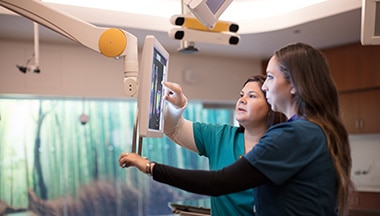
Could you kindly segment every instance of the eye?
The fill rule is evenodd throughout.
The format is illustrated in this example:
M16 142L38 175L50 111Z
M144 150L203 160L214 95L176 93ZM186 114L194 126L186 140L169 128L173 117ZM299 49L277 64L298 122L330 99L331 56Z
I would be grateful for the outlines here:
M245 95L242 93L240 93L239 96L241 98Z
M269 80L273 79L273 76L269 74L267 74L267 78L265 79Z
M249 97L252 98L256 98L256 95L252 94L250 94Z

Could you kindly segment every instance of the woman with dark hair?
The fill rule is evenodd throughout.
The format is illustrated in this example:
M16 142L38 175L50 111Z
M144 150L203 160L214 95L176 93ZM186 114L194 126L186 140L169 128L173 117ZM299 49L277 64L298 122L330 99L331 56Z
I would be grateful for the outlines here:
M119 159L120 165L135 166L142 171L153 175L154 180L184 189L191 192L216 196L243 190L254 187L256 212L257 216L302 215L344 215L348 212L348 198L353 186L350 176L351 164L351 158L348 134L342 122L339 108L338 93L330 73L328 64L321 52L309 45L301 43L287 45L274 53L267 66L267 78L262 88L266 93L267 101L271 104L272 110L284 113L288 117L288 122L277 124L271 127L250 152L233 164L218 171L200 171L179 169L147 161L135 154L122 153Z
M262 85L265 80L265 76L261 75L254 75L245 81L240 92L240 96L236 103L235 110L235 118L239 123L240 127L228 125L219 125L196 122L192 122L183 118L182 114L187 106L187 99L182 90L181 86L175 83L168 82L164 83L168 93L166 99L169 103L165 110L165 121L164 132L174 142L196 153L209 159L209 168L212 170L217 170L230 165L253 148L253 147L270 126L276 123L287 121L283 114L272 111L265 97L265 93L262 89ZM212 215L252 215L254 206L253 189L248 189L244 191L210 198Z

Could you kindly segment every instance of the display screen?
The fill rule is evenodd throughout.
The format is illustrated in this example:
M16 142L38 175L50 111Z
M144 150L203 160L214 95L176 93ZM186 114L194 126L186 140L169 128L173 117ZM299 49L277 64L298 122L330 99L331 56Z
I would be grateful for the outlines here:
M226 0L207 0L206 3L206 4L209 8L212 13L215 14L216 14L219 9L225 1Z
M139 131L141 137L163 137L164 121L164 106L165 106L163 81L167 81L170 55L154 36L148 35L145 40L143 48L139 79L138 106Z
M161 54L159 52L156 48L154 48L153 59L151 79L150 97L149 112L149 121L148 125L149 129L157 130L161 130L161 126L160 122L162 118L163 112L163 99L162 101L163 93L163 87L162 83L164 76L165 69L167 65L167 59Z

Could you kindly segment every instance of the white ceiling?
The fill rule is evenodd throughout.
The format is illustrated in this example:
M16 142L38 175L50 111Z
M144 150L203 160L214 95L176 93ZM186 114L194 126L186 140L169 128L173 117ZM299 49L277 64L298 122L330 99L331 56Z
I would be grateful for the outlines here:
M240 41L238 45L223 45L199 43L195 41L195 45L199 50L199 52L187 55L197 55L201 54L214 55L220 55L245 58L256 58L263 59L271 56L273 51L289 43L298 41L308 43L316 47L321 49L360 41L361 19L361 0L327 0L324 2L285 14L264 18L228 20L239 24L239 29ZM99 26L119 27L135 35L138 38L140 46L147 34L154 34L167 50L176 52L180 45L180 41L170 39L167 32L176 26L170 24L169 19L173 14L168 14L167 17L150 16L110 10L103 10L92 8L62 5L53 3L45 3L48 5L73 15L81 19ZM23 17L18 16L4 8L0 7L0 38L8 39L33 40L33 26L31 21ZM73 43L68 39L44 27L40 27L40 43L48 42ZM260 0L235 0L226 11L225 14L231 8L239 6L238 2L242 3L250 1L262 1ZM177 15L181 13L181 9L179 7ZM178 1L171 1L178 5ZM165 10L165 8L157 8L160 10ZM277 8L274 4L272 8Z

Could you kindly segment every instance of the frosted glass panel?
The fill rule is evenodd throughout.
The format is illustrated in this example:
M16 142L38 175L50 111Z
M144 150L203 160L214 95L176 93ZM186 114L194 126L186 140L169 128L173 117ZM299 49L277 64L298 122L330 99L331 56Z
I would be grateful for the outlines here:
M131 151L132 136L137 104L135 100L87 100L60 98L0 98L0 202L4 202L9 208L27 211L33 211L39 215L48 214L73 215L107 215L159 215L172 213L167 203L188 200L204 199L205 197L189 193L155 182L149 177L133 169L121 169L117 163L120 153L124 151ZM165 136L161 138L152 138L144 139L143 146L143 155L154 161L180 167L196 169L208 169L208 161L196 154L177 146ZM191 120L218 123L229 123L231 116L231 110L207 110L199 103L190 103L184 115ZM80 123L79 116L85 113L89 118L86 124Z

